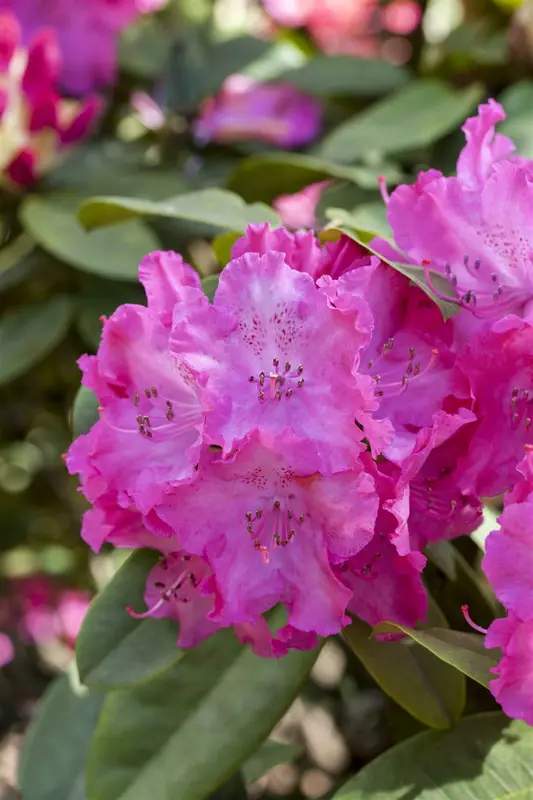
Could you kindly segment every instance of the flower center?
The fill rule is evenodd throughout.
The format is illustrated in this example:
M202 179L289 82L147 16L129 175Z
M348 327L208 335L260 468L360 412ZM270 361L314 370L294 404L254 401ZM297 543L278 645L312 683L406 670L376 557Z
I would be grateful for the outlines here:
M261 552L263 562L268 565L270 558L269 547L286 547L296 535L297 531L305 522L305 514L298 510L295 496L290 494L287 498L275 499L263 508L258 508L255 512L247 511L245 515L247 533L256 549Z
M416 358L416 351L414 347L409 348L407 356L400 356L395 348L395 338L390 338L383 344L378 358L369 360L367 366L370 375L372 375L377 385L374 391L375 396L381 397L385 395L389 397L403 393L414 380L423 376L435 365L439 354L438 349L432 349L428 362L422 367L421 361Z
M533 392L528 389L521 389L518 387L514 387L511 393L511 397L509 407L511 418L511 426L514 431L522 426L529 432L532 423L531 410L530 405L533 401Z
M280 358L277 357L272 360L272 368L268 373L262 370L257 376L251 375L248 382L257 384L258 392L258 398L260 402L274 401L279 402L284 398L288 399L292 396L294 389L302 389L304 385L304 380L303 376L304 368L300 363L294 370L290 361L281 362Z

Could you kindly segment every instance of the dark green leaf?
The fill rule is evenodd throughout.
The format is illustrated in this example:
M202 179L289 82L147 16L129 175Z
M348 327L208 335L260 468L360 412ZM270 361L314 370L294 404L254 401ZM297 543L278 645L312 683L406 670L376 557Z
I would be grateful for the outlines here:
M392 748L366 766L334 795L333 800L423 800L510 800L527 800L533 797L533 774L531 768L531 759L533 751L533 729L519 721L511 721L500 712L491 712L465 717L452 732L423 732Z
M79 209L79 218L86 229L90 230L97 227L109 225L139 217L160 217L197 222L211 225L221 229L244 231L248 224L254 222L263 222L280 223L277 214L269 207L261 203L247 204L237 195L222 189L205 189L196 192L188 193L160 202L145 201L124 197L96 197L84 202Z
M451 728L460 718L465 702L465 680L462 674L416 643L405 638L398 641L378 641L373 638L370 626L355 618L350 625L342 631L349 645L381 688L414 717L430 727L437 728Z
M88 783L90 800L130 800L134 798L202 800L214 791L252 755L293 700L309 673L318 653L292 651L282 659L259 658L238 643L232 631L225 630L208 639L156 679L137 689L113 693L107 700L89 758Z
M102 316L109 317L120 304L127 303L146 304L146 298L140 285L122 282L118 283L110 281L97 281L95 285L78 296L78 307L75 321L78 331L87 344L95 351L100 343L102 328Z
M175 647L178 634L176 623L168 618L159 620L149 619L141 620L132 618L125 609L130 606L139 611L145 610L144 592L147 574L160 556L155 551L136 550L118 571L109 583L91 604L76 643L76 655L80 678L85 685L99 689L128 687L140 684L153 678L178 661L184 653Z
M75 267L104 277L128 280L137 280L137 269L142 256L158 248L158 242L147 226L138 220L132 220L112 230L102 230L90 235L83 229L76 217L76 210L80 197L63 194L55 194L46 196L30 196L21 204L20 215L21 221L26 229L43 248L58 258Z
M364 166L350 167L340 165L334 161L300 154L281 152L274 152L255 155L241 161L236 170L230 177L228 184L230 189L239 193L249 202L260 200L270 202L279 194L297 192L311 183L331 178L349 181L363 188L376 189L378 176L383 175L391 182L397 182L401 177L399 170L393 165L382 164L378 167L374 168Z
M97 422L99 401L95 394L85 386L81 386L76 395L71 412L71 426L74 439L75 438L88 432L93 425Z
M104 699L102 695L90 693L80 685L73 669L56 679L44 695L25 739L19 773L19 783L23 800L86 800L85 785L85 767L88 749Z
M33 306L24 306L6 314L0 320L0 386L25 373L53 349L64 337L70 324L73 307L71 299L65 296L57 296L46 302Z
M390 63L381 59L360 59L347 56L333 56L319 54L300 67L285 72L282 77L290 82L299 89L309 93L328 96L335 95L375 96L388 93L406 84L410 78L408 69Z
M344 163L356 162L370 153L389 154L412 150L432 144L459 125L480 99L483 92L482 87L474 84L463 90L457 90L442 81L434 79L414 81L392 96L380 101L356 116L345 122L324 138L319 153L324 159Z
M154 17L148 15L138 20L134 25L128 26L119 40L119 61L122 68L127 71L142 78L155 78L161 75L165 67L169 54L172 41L172 34L161 21Z
M210 796L209 800L248 800L248 796L242 773L238 773L231 778L213 794Z
M385 622L375 626L374 634L402 632L426 649L445 662L487 688L490 680L495 678L490 670L498 664L498 651L490 651L484 648L484 637L477 634L450 630L445 628L425 628L418 631L406 626Z
M269 51L273 50L274 46L270 41L250 36L244 35L237 37L231 38L215 44L208 50L209 68L205 77L204 92L208 94L213 94L220 88L225 79L231 75L245 72L246 68L254 63L268 56Z
M26 234L22 234L11 241L0 250L0 291L4 291L9 288L20 283L32 272L37 269L44 260L41 253L41 259L36 251L35 244L31 238Z

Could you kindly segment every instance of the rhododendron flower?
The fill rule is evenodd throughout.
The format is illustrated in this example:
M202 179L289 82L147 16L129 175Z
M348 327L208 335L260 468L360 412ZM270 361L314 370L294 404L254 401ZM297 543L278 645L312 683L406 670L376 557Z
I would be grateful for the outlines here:
M174 254L154 253L142 261L139 273L147 292L149 308L133 305L121 306L104 325L101 344L97 356L85 356L80 359L85 384L95 392L101 402L100 419L87 435L79 437L72 445L67 456L69 471L81 474L84 493L92 503L109 492L116 496L119 504L127 510L132 505L146 515L161 500L169 489L194 477L202 440L204 413L195 382L190 372L168 348L168 324L173 304L177 305L187 296L202 296L196 274Z
M411 33L420 24L421 12L420 5L413 0L395 0L381 8L379 3L373 0L304 0L264 0L263 5L273 19L283 25L294 27L306 26L310 34L321 49L328 53L334 54L345 53L364 57L379 54L380 46L379 34L383 31L404 35Z
M50 29L41 31L32 38L27 50L21 46L21 32L18 20L8 12L0 12L0 49L2 56L0 80L0 183L11 188L29 185L58 161L70 146L84 138L90 131L100 107L98 99L94 97L87 98L82 103L64 99L58 94L56 88L61 58L54 31Z
M346 623L345 610L351 593L333 574L331 564L345 560L363 548L373 535L378 503L373 480L360 464L348 471L325 478L313 470L314 456L312 445L305 452L301 442L287 433L266 443L257 434L230 460L222 461L219 454L206 452L200 464L198 481L177 491L157 511L175 531L178 539L187 552L203 557L212 569L215 604L212 619L223 625L255 622L257 617L278 603L282 603L289 608L288 624L298 630L326 635L337 632Z
M85 0L78 2L65 0L1 0L0 9L11 9L21 21L26 45L42 28L52 28L56 31L63 56L59 77L60 83L70 94L83 95L95 88L112 84L116 75L116 60L118 37L121 31L141 14L154 11L164 5L167 0Z
M173 351L197 377L213 407L207 419L209 435L229 453L255 429L276 434L288 428L304 441L312 441L318 460L317 466L323 473L349 468L363 449L361 427L376 452L381 451L393 433L388 421L366 428L365 422L377 407L373 380L357 371L360 350L368 340L368 313L363 299L358 297L346 308L336 308L309 276L293 270L286 264L282 253L269 251L264 255L249 253L230 262L221 274L213 305L205 305L174 326L171 338Z
M6 665L12 661L14 656L14 647L12 641L9 636L4 633L0 632L0 668Z
M531 278L533 263L533 240L530 228L530 209L533 198L533 172L530 163L511 156L514 146L508 138L494 132L495 123L505 117L503 110L494 100L479 107L478 116L467 120L463 127L468 141L458 160L456 177L446 178L434 170L421 174L414 186L399 186L391 195L388 205L388 216L397 245L406 253L426 266L445 275L455 288L456 297L446 298L470 310L477 318L493 320L513 312L527 319L532 319L533 282Z
M227 79L218 95L204 101L194 125L194 133L199 142L206 143L211 141L226 143L254 140L266 142L284 148L300 147L313 141L319 133L321 121L321 107L317 100L297 90L289 84L259 84L244 76L234 75Z
M22 636L28 638L36 645L43 646L60 642L73 649L92 596L88 592L80 590L60 588L49 578L43 575L33 575L12 581L12 590L14 599L15 613Z
M293 229L306 228L315 228L317 223L316 214L316 210L324 191L331 185L331 180L311 184L300 191L293 194L286 194L278 196L273 202L273 206L280 216L283 224L289 228Z
M515 467L523 451L524 445L533 443L532 414L533 392L533 327L514 315L498 323L498 330L483 330L465 346L456 361L456 369L459 377L464 380L473 399L473 410L479 420L479 424L471 441L468 453L459 466L461 473L461 481L465 489L481 496L491 497L510 489L515 481Z
M497 619L490 625L486 638L486 647L501 647L503 656L494 672L499 676L489 684L493 694L509 716L522 719L533 726L533 491L533 449L528 447L524 458L518 468L523 477L505 499L504 511L499 519L501 529L490 534L486 541L486 553L483 563L483 568L497 596L508 612L508 619Z

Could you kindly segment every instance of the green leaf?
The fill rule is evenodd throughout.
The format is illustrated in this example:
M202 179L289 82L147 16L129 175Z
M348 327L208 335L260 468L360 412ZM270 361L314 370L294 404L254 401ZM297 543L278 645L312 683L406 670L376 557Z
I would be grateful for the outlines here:
M510 721L502 712L491 712L464 717L452 732L423 732L392 748L366 766L334 795L333 800L509 800L530 800L533 796L533 774L531 768L531 758L533 751L533 729L519 721Z
M213 249L219 265L222 269L228 264L231 259L231 254L233 246L238 239L243 235L239 232L228 232L215 237L211 243Z
M402 632L443 661L452 666L478 683L488 688L488 684L494 677L490 670L498 664L498 651L484 649L484 637L477 634L450 630L445 628L426 628L419 630L415 630L410 627L388 622L384 622L377 625L374 629L374 634Z
M90 429L98 420L98 411L99 401L95 394L85 386L81 386L76 395L71 411L71 427L74 438L87 433Z
M351 648L381 688L414 717L431 728L451 728L459 719L463 710L466 698L465 680L462 674L416 643L407 639L396 641L378 641L373 638L370 626L358 619L354 619L350 625L343 630L344 637Z
M0 318L0 385L5 384L25 373L35 364L45 357L64 337L70 324L73 307L71 299L66 296L57 296L46 302L32 306L22 306Z
M244 765L242 769L244 775L247 783L252 783L258 780L268 771L279 764L290 763L301 754L303 748L300 744L279 742L269 739L267 739Z
M445 320L451 318L460 311L460 307L456 304L443 299L434 293L427 284L424 269L414 265L393 261L374 250L369 243L374 237L375 232L351 228L351 214L343 209L335 209L336 213L335 220L323 234L326 238L337 230L345 234L363 246L371 253L377 256L385 263L408 278L428 295L439 308ZM453 287L442 274L429 270L430 277L433 285L441 294L453 297L455 293Z
M228 187L239 194L249 202L260 200L270 202L279 194L297 192L311 183L331 178L349 181L365 189L376 189L378 175L384 175L389 182L396 182L401 179L401 172L393 165L382 164L375 168L364 166L351 167L339 165L334 159L329 160L312 156L282 152L265 152L242 160L229 178Z
M375 96L398 89L409 81L410 75L407 69L380 59L360 59L347 56L333 56L319 54L298 68L286 71L282 77L302 91L322 96L336 95Z
M219 89L226 78L237 73L241 74L256 62L268 57L275 46L269 41L245 35L224 40L215 44L210 47L207 55L209 62L209 68L206 72L203 89L205 94L213 94Z
M176 622L168 618L157 620L150 618L142 620L134 619L126 610L129 605L140 612L145 609L144 592L147 574L157 561L160 554L149 550L137 550L131 555L106 586L91 603L76 643L76 657L81 681L90 688L105 689L131 687L152 679L181 659L184 653L175 646L178 635Z
M415 80L395 94L373 105L356 116L343 123L323 139L318 153L324 158L341 163L352 163L372 153L386 154L397 153L431 145L458 126L481 98L483 93L482 87L475 84L464 90L457 90L441 80Z
M90 693L79 685L75 670L71 669L51 684L40 703L25 739L19 773L19 784L23 800L86 800L85 785L85 768L88 749L104 699L102 695Z
M20 219L25 228L42 247L57 258L79 269L105 277L136 281L138 265L143 256L149 252L158 248L158 241L147 226L138 220L132 220L111 231L103 230L89 235L80 225L76 216L76 209L79 202L79 196L56 193L44 196L29 196L23 202L20 209Z
M156 679L137 689L113 693L108 697L89 756L88 783L90 800L133 800L138 798L203 800L237 770L254 752L291 703L306 679L318 653L293 651L281 659L260 658L238 643L232 630L223 630L193 649L183 660Z
M333 226L337 221L349 219L352 228L372 234L372 238L378 236L392 242L393 238L392 232L387 219L385 203L379 201L370 203L361 203L349 212L349 217L347 217L345 209L333 208L326 209L326 218L330 220Z
M507 114L507 119L498 125L498 130L512 139L516 143L517 152L527 158L533 158L533 82L523 81L510 86L501 96L500 100Z
M79 210L79 218L83 226L89 230L101 226L110 225L137 217L160 217L197 222L212 225L218 228L243 232L249 223L264 222L279 223L279 217L272 209L261 203L247 204L237 195L222 189L204 189L198 191L184 194L158 202L125 197L96 197L83 202Z
M248 800L248 796L243 776L240 772L237 773L231 778L213 794L210 796L209 800Z
M205 278L201 280L202 287L204 292L212 303L218 284L219 280L219 274L214 275L210 275Z
M9 288L20 283L43 262L42 253L40 258L36 252L35 243L28 235L24 233L13 239L0 250L0 291L4 291Z

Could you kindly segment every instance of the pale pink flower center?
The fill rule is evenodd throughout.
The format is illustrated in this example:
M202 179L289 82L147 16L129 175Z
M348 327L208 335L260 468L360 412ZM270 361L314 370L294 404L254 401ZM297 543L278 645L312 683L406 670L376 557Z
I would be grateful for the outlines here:
M283 398L289 399L292 396L294 389L303 389L305 380L303 376L304 368L300 363L294 370L290 361L283 362L277 357L272 360L272 369L268 372L262 371L256 376L252 375L248 378L250 383L257 383L259 401L266 402L270 400L279 402Z

